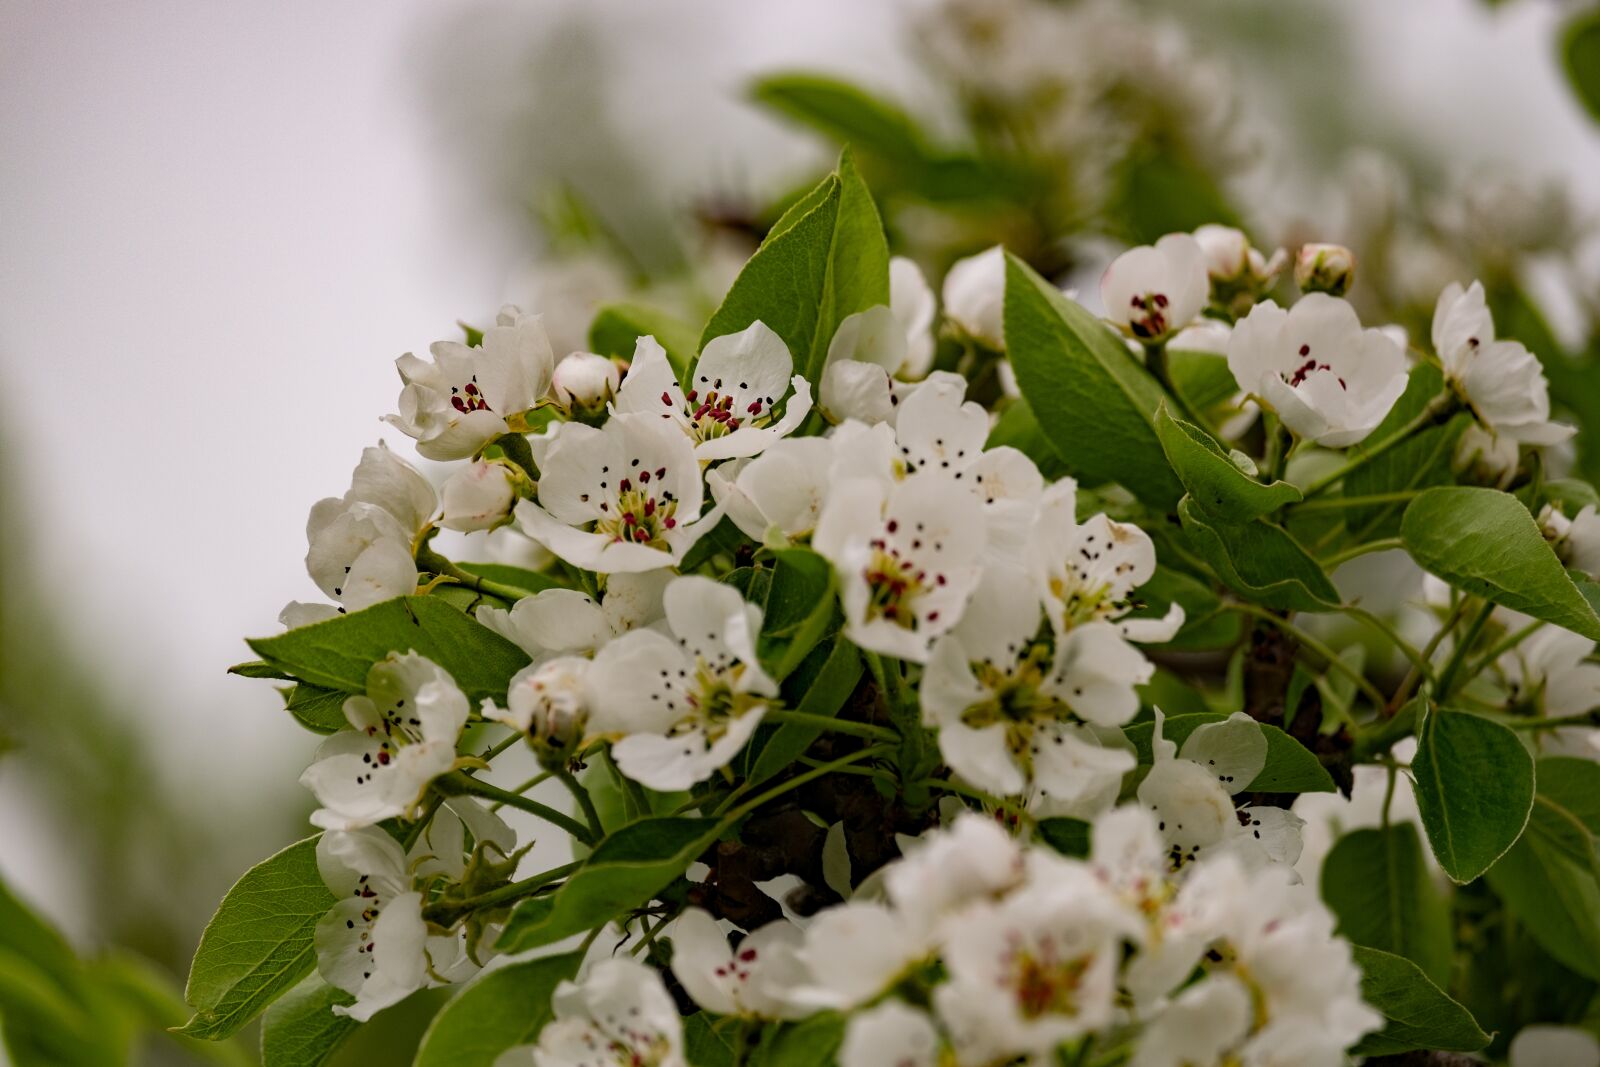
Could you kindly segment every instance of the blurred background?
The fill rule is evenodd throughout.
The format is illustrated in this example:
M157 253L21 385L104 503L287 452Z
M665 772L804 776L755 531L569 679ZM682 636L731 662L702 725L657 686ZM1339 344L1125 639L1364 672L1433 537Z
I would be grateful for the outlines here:
M619 0L350 0L337 4L0 0L0 694L0 880L89 957L136 961L157 1000L183 976L198 933L226 887L251 863L304 834L308 797L294 782L317 742L294 724L270 684L225 675L291 599L316 597L302 566L305 515L316 498L343 492L361 448L381 438L412 455L379 421L399 392L390 361L515 302L545 313L559 353L583 347L595 307L629 295L693 321L704 317L780 208L851 140L897 244L935 276L955 258L1002 240L1063 282L1089 283L1118 247L1213 219L1245 224L1266 248L1317 239L1351 242L1363 263L1355 298L1369 318L1425 330L1434 295L1448 279L1480 276L1542 332L1536 345L1569 416L1592 421L1600 274L1593 224L1600 204L1600 128L1582 100L1583 79L1600 79L1600 45L1563 67L1564 35L1594 12L1550 0L1096 2L1059 0L687 1L646 5ZM141 1038L141 1062L191 1062L192 1049Z

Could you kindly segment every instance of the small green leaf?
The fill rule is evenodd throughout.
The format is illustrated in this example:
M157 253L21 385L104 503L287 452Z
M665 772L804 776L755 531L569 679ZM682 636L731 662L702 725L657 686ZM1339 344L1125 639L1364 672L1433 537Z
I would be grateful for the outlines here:
M1600 982L1600 862L1596 855L1595 837L1581 819L1561 803L1542 792L1537 795L1525 832L1486 876L1490 886L1545 951L1576 972Z
M1327 771L1310 751L1279 728L1266 724L1259 724L1268 744L1267 759L1263 770L1247 787L1247 791L1281 793L1332 792L1335 785ZM1164 721L1163 737L1181 747L1185 739L1200 725L1225 721L1229 716L1221 713L1201 712L1167 716ZM1149 765L1152 761L1153 720L1134 723L1123 728L1124 735L1134 748L1140 764Z
M1177 505L1183 531L1194 551L1206 561L1224 584L1263 605L1283 610L1318 612L1331 610L1339 604L1339 594L1320 565L1282 528L1261 520L1240 524L1226 523L1201 513L1187 496Z
M1167 145L1152 144L1128 156L1117 177L1114 201L1104 216L1118 222L1131 244L1151 244L1167 233L1192 231L1204 223L1219 223L1236 227L1241 224L1221 187L1209 171Z
M472 701L503 697L510 678L530 660L518 647L455 608L433 597L413 596L386 601L362 611L248 642L263 659L302 680L324 688L353 692L364 691L370 666L392 653L418 652L446 670Z
M1416 1049L1469 1052L1484 1048L1490 1040L1467 1009L1446 995L1411 960L1369 947L1353 946L1354 960L1362 972L1362 998L1387 1019L1383 1030L1362 1040L1350 1051L1357 1056L1393 1055Z
M750 1060L752 1067L813 1067L834 1062L834 1058L843 1040L845 1022L843 1017L834 1012L823 1012L794 1023L785 1025L768 1041L752 1055Z
M1152 578L1139 588L1138 597L1144 606L1130 614L1129 618L1162 618L1173 603L1181 605L1185 614L1184 623L1173 640L1159 647L1174 650L1199 651L1233 647L1238 643L1244 621L1239 613L1226 610L1221 599L1211 586L1186 573L1158 563Z
M589 328L589 343L592 351L598 354L632 360L638 337L651 335L663 347L670 363L680 379L684 378L696 358L698 333L693 326L666 312L643 305L630 303L619 303L602 306Z
M329 985L313 972L268 1008L263 1018L261 1030L261 1067L321 1067L336 1053L343 1041L361 1025L351 1017L334 1014L334 1005L350 1005L355 999L344 991Z
M1416 827L1407 821L1384 828L1360 828L1340 838L1324 860L1321 877L1321 897L1339 920L1338 933L1356 944L1389 952L1414 962L1435 984L1448 982L1453 944L1450 918L1445 902L1432 883Z
M1588 759L1573 757L1554 756L1541 758L1537 761L1536 777L1538 794L1566 809L1592 833L1600 836L1600 764Z
M782 338L794 359L794 372L819 383L827 349L840 322L851 314L888 302L888 251L881 221L871 197L847 151L841 157L837 171L800 202L801 213L793 209L779 222L741 272L701 336L700 347L716 337L741 331L759 319Z
M557 576L510 565L490 562L468 562L458 564L460 569L484 579L520 589L529 595L553 588L570 588Z
M1281 481L1265 484L1240 469L1217 442L1206 432L1193 424L1174 418L1163 401L1157 413L1156 430L1167 459L1186 490L1191 506L1228 523L1245 523L1272 513L1285 505L1302 499L1300 490L1290 483Z
M287 710L302 725L313 732L321 734L331 734L349 725L343 711L343 705L349 694L343 691L328 689L306 683L300 683L283 691Z
M582 952L529 960L488 971L460 989L433 1019L425 1034L413 1067L492 1067L501 1053L515 1046L534 1043L552 1012L551 1000L558 983L574 977L582 961Z
M1085 858L1090 854L1092 834L1091 824L1082 820L1068 817L1055 817L1040 820L1037 825L1038 832L1043 841L1060 854L1075 858Z
M1412 763L1419 812L1431 846L1446 874L1459 885L1470 882L1488 870L1514 843L1527 824L1534 795L1534 762L1513 731L1489 719L1463 712L1437 708L1426 715L1418 732L1418 748Z
M603 840L580 868L555 892L520 902L513 911L495 948L509 954L543 946L598 926L644 904L679 877L715 839L718 825L714 820L665 816L642 819L623 827Z
M817 647L784 684L783 693L786 705L804 713L832 717L837 715L856 688L863 671L863 663L854 645L844 640L836 640ZM793 723L786 723L772 728L764 727L748 747L746 778L760 782L780 772L808 749L822 732L821 728Z
M1181 496L1181 486L1167 461L1155 428L1156 412L1166 395L1156 381L1108 328L1016 257L1008 254L1005 305L1005 331L1008 354L1037 423L1072 473L1091 482L1118 481L1145 502L1166 511Z
M774 551L775 563L765 598L763 625L758 645L759 656L774 679L780 682L793 672L825 636L839 614L834 593L834 573L832 565L820 555L808 549L794 548Z
M252 661L238 664L229 668L227 673L241 677L257 679L294 680L289 675L265 661Z
M1416 563L1455 587L1600 641L1600 617L1569 577L1528 510L1510 494L1491 489L1468 487L1429 488L1410 503L1402 519L1401 536Z
M1580 102L1594 120L1600 123L1600 9L1589 8L1579 11L1567 24L1561 37L1561 56L1564 69Z
M695 1067L736 1067L735 1043L739 1035L740 1021L732 1017L713 1017L704 1012L697 1012L684 1019L685 1059Z
M1351 472L1342 481L1342 496L1361 497L1453 484L1452 460L1456 442L1472 418L1464 411L1446 424L1428 427ZM1444 390L1443 373L1433 364L1420 363L1411 371L1406 390L1388 414L1361 445L1364 450L1372 448L1409 425ZM1344 509L1343 515L1353 543L1397 535L1406 500L1397 501Z
M194 958L184 996L196 1013L180 1032L197 1038L220 1039L231 1035L309 973L315 964L313 933L317 923L336 901L323 882L316 864L317 835L294 843L248 870L228 892L202 934Z

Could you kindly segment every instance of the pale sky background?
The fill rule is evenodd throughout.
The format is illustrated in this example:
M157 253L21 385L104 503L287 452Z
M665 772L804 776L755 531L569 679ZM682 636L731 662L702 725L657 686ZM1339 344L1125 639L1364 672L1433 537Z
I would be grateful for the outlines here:
M223 794L222 813L299 803L295 779L316 741L291 723L270 685L226 677L225 666L248 657L242 635L272 633L284 601L316 595L302 568L304 516L316 497L343 492L361 447L374 442L399 390L390 361L493 311L522 250L503 219L473 205L467 167L440 159L440 132L424 97L441 73L424 69L432 36L466 10L501 20L503 41L536 34L572 4L363 0L227 3L0 0L0 406L5 431L0 474L22 490L24 530L5 530L8 549L24 544L77 641L126 697L125 713L145 720L170 779L191 781L194 798ZM609 20L621 119L665 189L692 192L718 174L777 181L812 149L736 101L750 73L797 64L858 71L883 88L905 81L894 14L911 5L840 0L686 0L652 4L591 0L581 6ZM1348 75L1381 85L1387 110L1451 153L1569 177L1590 208L1600 199L1600 138L1570 99L1550 57L1559 4L1522 0L1492 10L1474 0L1366 0L1338 5L1354 21L1363 68ZM70 924L79 896L0 768L0 872ZM483 69L464 63L462 85L484 85ZM244 857L264 855L275 842L243 842Z

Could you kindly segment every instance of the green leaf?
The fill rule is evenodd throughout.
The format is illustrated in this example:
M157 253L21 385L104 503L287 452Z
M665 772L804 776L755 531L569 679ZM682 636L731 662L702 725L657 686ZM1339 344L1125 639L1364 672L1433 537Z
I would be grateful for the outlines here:
M680 379L685 378L697 352L697 333L692 325L664 311L635 303L618 303L602 306L590 326L589 335L590 350L598 354L632 360L638 337L651 336L662 345L670 363Z
M1338 919L1338 933L1358 945L1378 949L1411 960L1437 985L1448 982L1454 940L1445 901L1432 883L1417 829L1407 821L1384 828L1360 828L1339 839L1323 862L1320 895Z
M1268 744L1266 765L1246 789L1255 792L1289 793L1332 792L1335 786L1327 771L1310 751L1279 728L1266 724L1259 724ZM1201 712L1192 714L1170 715L1164 719L1163 738L1176 743L1181 751L1182 745L1192 731L1201 725L1225 721L1229 715L1213 712ZM1134 747L1140 765L1152 763L1153 720L1131 724L1123 728L1124 735Z
M816 648L783 688L784 704L800 712L832 718L837 715L856 688L863 671L862 658L850 642L840 639ZM808 749L822 732L820 728L787 722L770 730L765 726L748 748L746 778L760 783L783 770Z
M1428 427L1347 475L1341 484L1344 497L1362 497L1453 484L1452 460L1456 442L1472 418L1465 411L1443 425ZM1432 364L1420 363L1411 371L1406 390L1393 407L1361 446L1366 450L1385 441L1411 423L1445 387L1441 370ZM1343 515L1353 543L1396 535L1406 502L1402 501L1344 509Z
M740 331L759 319L783 339L794 358L794 371L818 383L829 345L840 322L851 314L888 302L888 248L876 208L847 151L840 158L838 169L801 202L804 214L786 214L747 263L701 335L700 348L714 338Z
M559 982L575 977L584 954L573 953L530 960L488 971L458 991L432 1021L423 1038L413 1067L492 1067L500 1054L515 1046L534 1043L552 1012L551 999Z
M1186 491L1192 506L1220 520L1231 523L1244 523L1267 515L1302 498L1301 490L1283 480L1265 484L1240 469L1221 446L1205 431L1190 423L1174 418L1163 401L1157 413L1156 430L1166 456Z
M1330 611L1339 604L1339 594L1320 565L1283 528L1260 520L1242 524L1226 523L1204 514L1186 497L1178 503L1178 513L1189 544L1198 555L1208 563L1224 585L1266 606L1283 610L1315 612Z
M734 1045L738 1035L739 1020L730 1017L718 1019L703 1012L697 1012L684 1019L685 1059L695 1067L736 1067L736 1053Z
M1016 448L1033 461L1047 479L1056 480L1068 474L1068 468L1040 427L1026 398L1018 397L1009 402L1000 413L985 444L986 450L1004 446Z
M484 579L521 589L530 595L552 588L570 588L557 576L510 565L490 562L468 562L457 564L460 569Z
M1169 348L1167 352L1168 372L1175 391L1187 402L1191 409L1202 413L1231 399L1238 391L1238 386L1225 356L1210 352Z
M1184 623L1173 640L1158 647L1174 650L1208 650L1234 647L1239 639L1245 621L1239 613L1226 610L1220 598L1211 586L1185 573L1159 563L1152 578L1138 589L1138 597L1144 606L1130 614L1129 618L1162 618L1172 603L1179 603L1185 611Z
M184 996L196 1013L180 1032L197 1038L218 1039L231 1035L311 971L315 964L313 933L317 923L336 901L321 879L316 862L316 835L289 846L247 871L226 895L202 934L194 958Z
M1587 759L1575 757L1552 756L1541 758L1537 761L1536 777L1538 794L1566 809L1592 833L1600 835L1600 764Z
M555 892L522 901L513 911L495 947L500 952L513 953L543 946L598 926L649 901L681 875L716 838L718 823L710 819L662 816L642 819L623 827L603 840L580 868Z
M1116 481L1153 506L1167 511L1181 496L1181 486L1168 464L1155 428L1156 413L1165 396L1162 388L1107 327L1008 252L1005 304L1005 331L1008 352L1022 393L1041 429L1072 473L1091 482Z
M1561 56L1564 69L1580 102L1594 120L1600 123L1600 9L1590 8L1579 12L1567 23L1561 37Z
M1085 858L1090 854L1092 834L1091 824L1082 820L1066 817L1041 819L1037 825L1038 834L1049 846L1062 855L1075 858Z
M1354 960L1363 973L1362 998L1387 1019L1383 1030L1362 1040L1350 1051L1357 1056L1393 1055L1415 1049L1468 1052L1484 1048L1490 1040L1468 1010L1445 994L1411 960L1369 947L1353 946Z
M1600 861L1596 855L1595 837L1581 819L1564 805L1542 792L1536 796L1526 830L1508 852L1485 875L1491 887L1546 952L1576 972L1600 982Z
M1510 494L1487 488L1453 487L1428 489L1410 503L1401 521L1401 538L1418 564L1457 588L1600 641L1600 618L1568 575L1527 509Z
M1510 848L1527 824L1534 795L1534 762L1513 731L1489 719L1463 712L1437 708L1426 715L1418 732L1418 748L1411 765L1420 817L1434 853L1449 878L1463 885L1484 873Z
M1189 232L1206 223L1218 223L1238 227L1240 221L1216 180L1207 170L1165 145L1132 154L1121 169L1115 200L1104 216L1120 222L1131 244L1152 244L1168 232Z
M278 636L249 640L250 647L270 663L313 685L350 692L364 692L369 667L392 653L418 652L446 670L472 701L504 695L510 678L530 661L525 652L457 609L433 597L413 596L386 601L362 611L285 632Z
M234 665L228 669L227 673L241 677L257 679L294 680L289 676L279 669L263 661L251 661Z
M750 1057L751 1067L815 1067L826 1064L831 1064L843 1040L845 1019L835 1012L824 1012L809 1017L797 1023L787 1024Z
M350 725L343 711L343 705L349 694L343 691L328 689L306 683L300 683L283 691L286 707L290 714L307 729L320 734L330 734Z
M807 548L779 549L773 553L776 561L765 598L763 625L758 644L760 658L774 679L780 682L796 669L824 637L839 614L834 593L834 572L831 564L819 554Z
M333 1014L333 1006L353 1004L354 998L344 991L329 985L313 972L267 1009L261 1026L261 1058L263 1067L321 1067L336 1053L343 1041L361 1025L349 1016Z
M863 91L857 86L823 75L785 73L761 77L750 89L754 101L861 152L869 151L904 164L918 165L928 156L921 130L904 111Z

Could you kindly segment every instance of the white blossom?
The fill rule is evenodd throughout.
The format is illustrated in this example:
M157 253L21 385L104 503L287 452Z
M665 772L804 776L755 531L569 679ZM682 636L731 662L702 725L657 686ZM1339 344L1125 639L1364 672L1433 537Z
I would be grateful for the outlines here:
M788 994L795 1004L815 1010L848 1010L877 998L907 973L912 966L927 955L927 943L912 930L899 913L879 902L854 899L816 914L807 927L797 957L804 969L804 977Z
M735 589L699 575L674 578L663 594L668 634L654 629L632 630L599 649L588 675L592 733L622 736L611 749L620 771L636 781L664 793L688 788L729 763L755 730L778 688L756 659L754 641L763 623L761 609L744 601Z
M837 1058L839 1067L940 1067L940 1036L927 1012L909 1006L898 1000L890 999L852 1016L847 1024Z
M942 299L945 317L966 335L992 349L1004 350L1004 298L1006 283L1006 261L1004 247L996 245L978 254L958 261L950 267L943 284Z
M503 462L479 460L454 473L445 483L441 492L442 513L439 524L450 529L467 532L492 529L512 520L511 509L517 498L519 475Z
M1475 422L1466 427L1459 438L1453 457L1453 470L1466 474L1474 481L1504 489L1510 485L1516 474L1520 461L1520 446L1518 441L1509 435L1499 435Z
M1600 577L1600 513L1593 504L1584 505L1571 520L1557 506L1548 504L1540 511L1539 522L1546 538L1566 565L1594 577Z
M484 331L482 345L474 347L455 341L437 341L430 347L432 363L408 353L396 362L404 386L399 401L399 413L384 419L418 442L418 451L428 459L443 460L467 458L513 428L510 420L531 410L547 395L554 367L554 357L539 315L526 315L509 305L500 311L495 325Z
M889 264L890 308L905 337L905 354L900 364L892 370L899 378L916 379L925 375L933 362L936 347L933 326L938 306L934 294L917 263L905 256L893 256Z
M1167 234L1153 246L1138 246L1119 255L1110 265L1101 279L1101 298L1108 319L1128 335L1144 343L1161 343L1188 325L1206 305L1210 288L1206 267L1206 254L1195 238L1187 234Z
M1215 290L1217 283L1242 285L1259 292L1270 288L1287 262L1287 253L1282 249L1276 249L1269 258L1253 247L1247 236L1239 229L1218 224L1205 224L1194 230L1193 237L1204 253L1206 270Z
M1600 1067L1600 1042L1591 1032L1576 1026L1563 1026L1544 1024L1524 1026L1512 1040L1508 1052L1509 1067Z
M609 357L587 352L572 352L555 365L550 388L557 402L572 413L593 416L603 412L616 396L621 384L621 375L616 362Z
M1548 384L1538 359L1517 341L1497 341L1482 285L1476 281L1466 289L1453 282L1440 293L1432 322L1432 341L1448 382L1469 406L1483 427L1495 436L1528 445L1552 445L1568 439L1574 431L1572 427L1549 422L1550 408Z
M1233 330L1228 347L1228 363L1240 388L1271 408L1296 435L1330 448L1344 448L1364 440L1387 414L1406 387L1408 366L1403 350L1383 331L1363 328L1349 303L1324 293L1310 293L1286 311L1270 300L1256 305Z
M483 604L474 613L478 621L525 650L536 661L557 652L590 654L620 634L664 619L663 594L673 575L667 570L612 575L607 579L603 597L598 603L587 594L573 589L551 588L518 600L509 610Z
M1542 717L1559 719L1582 715L1600 706L1600 665L1591 661L1597 642L1562 628L1547 625L1526 638L1515 648L1500 657L1499 664L1509 685L1513 703L1529 702Z
M533 1067L689 1067L684 1057L681 1019L657 972L641 963L625 957L604 959L594 964L580 982L562 981L553 998L555 1018L543 1027L532 1053Z
M1020 885L1026 872L1024 853L1016 841L992 819L972 812L962 813L948 828L930 831L907 854L884 869L883 887L908 931L932 948L948 921L959 922L962 910L972 902L998 897Z
M803 938L799 928L785 919L774 921L750 933L732 947L714 918L699 908L688 908L675 920L666 935L673 943L672 972L699 1007L718 1015L775 1020L798 1018L810 1012L789 1002L788 991L804 972L795 952Z
M1296 258L1294 275L1297 287L1304 293L1324 292L1334 296L1342 296L1353 285L1355 268L1355 255L1344 245L1321 243L1308 243L1299 249Z
M758 542L766 542L774 531L783 541L808 537L814 530L837 463L837 451L832 438L802 437L779 440L757 457L720 464L707 472L706 480L716 502L724 508L728 517L745 535Z

